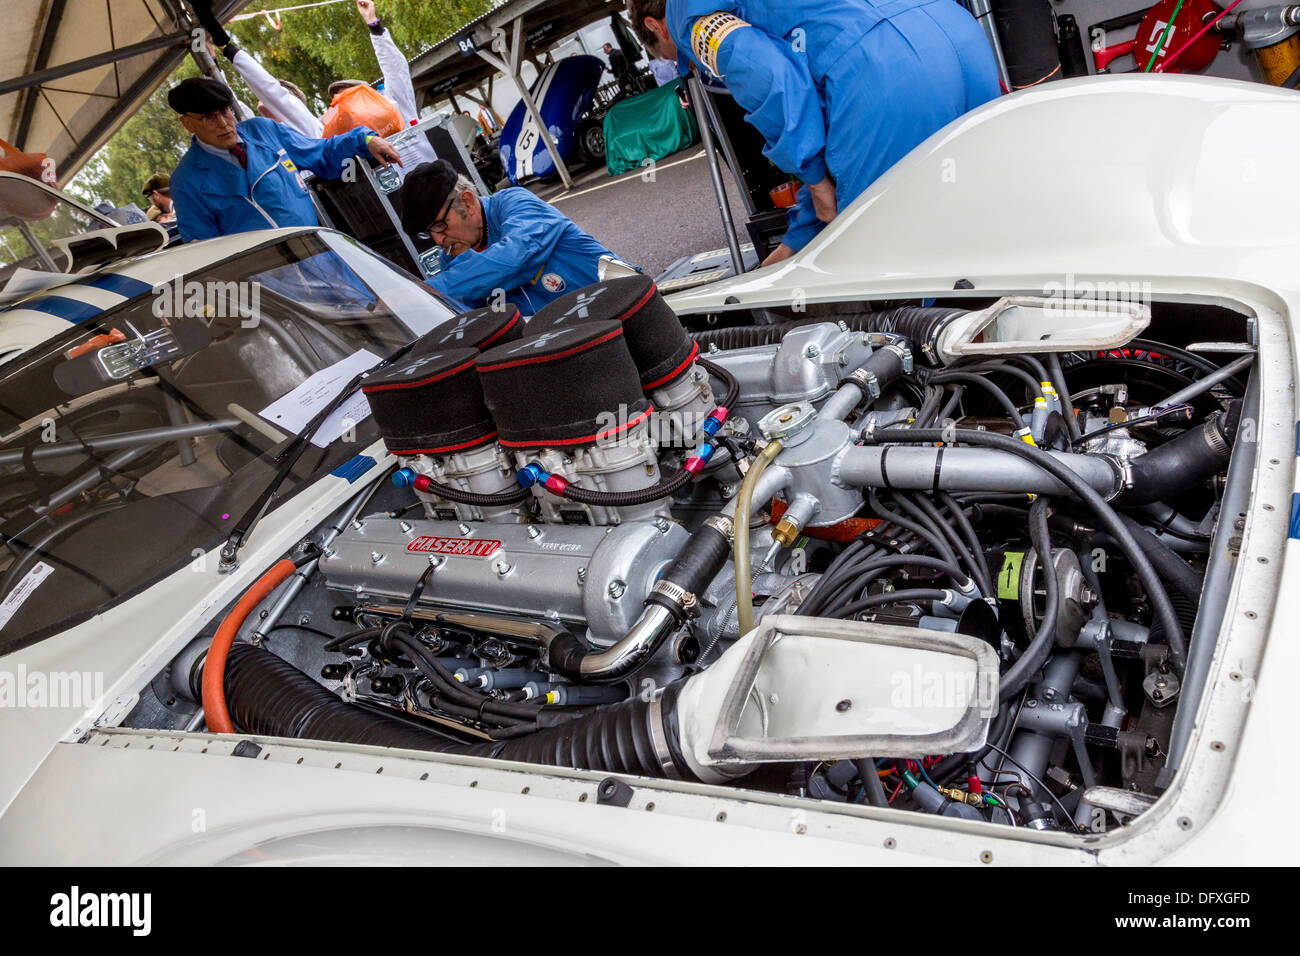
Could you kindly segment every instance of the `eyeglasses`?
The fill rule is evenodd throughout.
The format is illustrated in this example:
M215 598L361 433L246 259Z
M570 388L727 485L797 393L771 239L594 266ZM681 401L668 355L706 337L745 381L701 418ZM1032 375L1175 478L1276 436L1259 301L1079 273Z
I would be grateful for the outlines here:
M233 121L233 107L226 107L221 109L202 114L190 112L184 115L193 117L206 124L214 125L228 114Z
M455 202L455 195L448 202L437 220L426 228L431 237L435 234L445 232L449 227L448 217Z

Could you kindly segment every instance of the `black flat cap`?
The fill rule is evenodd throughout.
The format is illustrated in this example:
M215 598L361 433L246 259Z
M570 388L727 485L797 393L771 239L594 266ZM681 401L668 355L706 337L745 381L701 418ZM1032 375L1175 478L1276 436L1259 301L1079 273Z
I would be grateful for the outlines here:
M452 164L440 159L432 163L425 163L418 166L404 178L401 193L402 213L401 220L403 228L410 236L425 232L442 210L453 190L458 179L458 174Z
M193 77L184 80L169 90L167 98L169 107L179 114L190 113L203 114L233 106L235 101L234 95L226 85L217 80L206 77Z

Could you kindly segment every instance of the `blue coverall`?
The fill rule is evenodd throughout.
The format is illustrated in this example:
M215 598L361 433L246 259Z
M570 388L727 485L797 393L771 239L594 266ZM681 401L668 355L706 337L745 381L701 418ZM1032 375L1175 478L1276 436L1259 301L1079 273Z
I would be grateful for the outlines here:
M768 143L763 152L775 165L810 185L832 176L841 212L885 171L919 143L957 117L997 96L999 88L997 69L987 38L972 16L954 0L666 0L666 22L679 51L678 70L687 76L691 64L721 79ZM814 210L809 189L801 187L783 242L797 251L824 227Z
M614 254L581 229L565 215L524 188L512 187L480 200L487 226L486 247L482 252L468 250L451 259L439 250L442 272L425 281L437 291L472 308L491 304L497 289L526 316L536 314L543 306L577 289L598 282L598 259Z
M236 128L247 153L247 169L205 150L194 140L171 176L171 188L180 234L186 242L268 228L318 225L318 219L307 188L297 174L299 167L324 178L335 179L342 177L346 164L354 155L367 155L366 137L375 133L364 126L328 139L312 139L280 123L259 116L239 123Z

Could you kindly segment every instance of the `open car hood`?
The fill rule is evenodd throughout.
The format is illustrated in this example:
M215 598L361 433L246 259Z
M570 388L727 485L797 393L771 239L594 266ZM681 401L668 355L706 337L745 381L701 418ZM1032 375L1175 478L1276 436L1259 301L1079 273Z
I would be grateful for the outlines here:
M782 264L674 296L670 301L680 313L791 305L792 289L808 303L912 295L922 288L940 296L978 275L977 294L1032 287L1047 294L1067 292L1063 285L1127 276L1185 292L1245 279L1279 288L1293 288L1300 196L1275 186L1289 178L1289 157L1300 142L1300 96L1258 84L1194 76L1114 76L1065 81L996 99L930 137L882 177L798 255Z

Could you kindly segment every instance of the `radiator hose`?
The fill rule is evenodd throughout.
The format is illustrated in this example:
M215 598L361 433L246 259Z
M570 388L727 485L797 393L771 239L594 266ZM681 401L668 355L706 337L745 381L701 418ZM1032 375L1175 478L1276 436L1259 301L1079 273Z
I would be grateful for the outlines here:
M1129 486L1117 497L1116 502L1124 506L1146 504L1164 500L1221 472L1227 465L1240 423L1242 411L1242 400L1235 400L1226 411L1217 413L1201 427L1189 429L1177 437L1129 461L1128 466L1131 471Z

